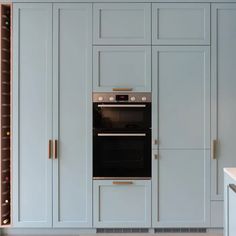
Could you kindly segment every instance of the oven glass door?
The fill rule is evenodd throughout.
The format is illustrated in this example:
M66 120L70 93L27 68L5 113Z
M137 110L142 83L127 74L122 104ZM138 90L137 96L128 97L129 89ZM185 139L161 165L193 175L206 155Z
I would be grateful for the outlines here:
M115 130L119 129L119 130L123 129L127 130L136 129L136 130L145 129L151 127L151 103L141 104L132 104L128 103L124 104L121 103L117 104L102 104L94 103L93 108L94 123L93 126L96 129L110 129Z
M151 177L151 138L150 131L143 133L104 133L94 132L94 146L93 153L94 151L93 166L93 171L94 177Z

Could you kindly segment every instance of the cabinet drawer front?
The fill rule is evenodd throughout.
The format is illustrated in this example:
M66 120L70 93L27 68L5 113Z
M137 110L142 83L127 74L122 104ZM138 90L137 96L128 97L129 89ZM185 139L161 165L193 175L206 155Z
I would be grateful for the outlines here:
M183 45L210 44L210 4L186 3L166 3L157 3L152 5L152 40L153 44L160 45L168 45L172 44L179 45Z
M151 44L151 4L138 3L134 4L120 3L112 3L110 4L94 4L93 18L94 32L94 44Z
M93 87L94 91L102 91L107 92L112 91L113 88L132 88L133 91L151 91L151 48L147 46L106 46L98 46L93 48Z
M125 180L114 181L110 180L98 180L93 183L94 189L94 227L151 227L151 180L133 180L129 181Z

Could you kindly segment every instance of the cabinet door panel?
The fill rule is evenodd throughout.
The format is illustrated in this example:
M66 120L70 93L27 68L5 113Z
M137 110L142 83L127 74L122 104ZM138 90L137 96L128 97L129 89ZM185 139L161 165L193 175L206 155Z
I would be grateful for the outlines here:
M159 160L154 160L153 163L153 202L153 227L200 227L209 226L210 202L210 191L209 187L210 183L209 177L210 157L209 159L210 150L159 150Z
M115 45L124 44L133 44L151 44L151 3L131 3L133 4L125 3L100 3L98 4L94 4L93 11L94 40L94 44L117 44Z
M91 122L92 73L91 75L92 53L92 4L55 4L53 9L54 29L54 126L53 128L54 138L58 140L58 159L54 161L53 165L54 201L54 216L53 223L54 227L89 227L92 223L91 214L92 196L92 172L91 149L91 141L92 135Z
M94 227L126 227L130 228L135 227L151 227L151 181L147 180L123 180L125 181L117 180L112 181L110 180L94 181ZM117 182L120 184L113 184ZM129 184L124 184L128 182Z
M198 45L200 44L205 45L210 44L210 4L194 3L154 3L152 6L152 43L156 45Z
M51 14L52 8L51 4L29 4L18 3L13 6L14 23L13 28L14 39L13 44L14 51L13 58L14 67L13 82L13 102L14 106L13 115L13 202L13 215L13 225L17 227L50 227L52 223L52 161L48 159L48 142L52 137L52 54L52 19Z
M159 149L197 149L210 148L210 75L209 71L210 69L210 52L208 47L186 47L182 46L178 47L166 47L162 46L153 48L153 121L153 139L159 139Z
M132 88L136 92L151 92L151 47L146 46L98 46L93 48L93 87L94 91L105 92L112 91L113 88Z
M236 33L236 27L235 23L236 19L236 4L213 4L212 11L212 66L211 64L212 72L212 129L212 139L217 139L218 141L216 160L212 160L211 168L212 190L211 196L212 200L223 200L223 168L226 167L236 166L235 150L236 130L235 122L236 118L235 94L236 82L235 78L236 70L235 64L236 58L236 49L235 45Z

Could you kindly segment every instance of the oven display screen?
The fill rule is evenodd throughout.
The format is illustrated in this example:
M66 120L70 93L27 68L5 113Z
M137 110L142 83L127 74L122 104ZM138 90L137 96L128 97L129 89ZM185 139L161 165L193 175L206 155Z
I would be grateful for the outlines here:
M128 95L116 95L116 101L128 101L129 99Z

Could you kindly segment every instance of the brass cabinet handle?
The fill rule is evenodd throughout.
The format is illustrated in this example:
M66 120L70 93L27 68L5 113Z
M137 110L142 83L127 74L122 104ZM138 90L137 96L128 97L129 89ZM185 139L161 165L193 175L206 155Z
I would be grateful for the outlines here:
M159 155L158 154L154 154L154 159L157 160L159 159Z
M54 159L57 159L58 157L58 140L54 140Z
M115 185L130 185L134 183L131 181L113 181L112 183Z
M52 149L52 140L49 140L48 145L48 158L51 159Z
M113 91L132 91L134 89L130 88L113 88Z
M212 146L211 150L212 154L212 159L215 160L216 160L217 148L217 140L216 139L212 141Z

